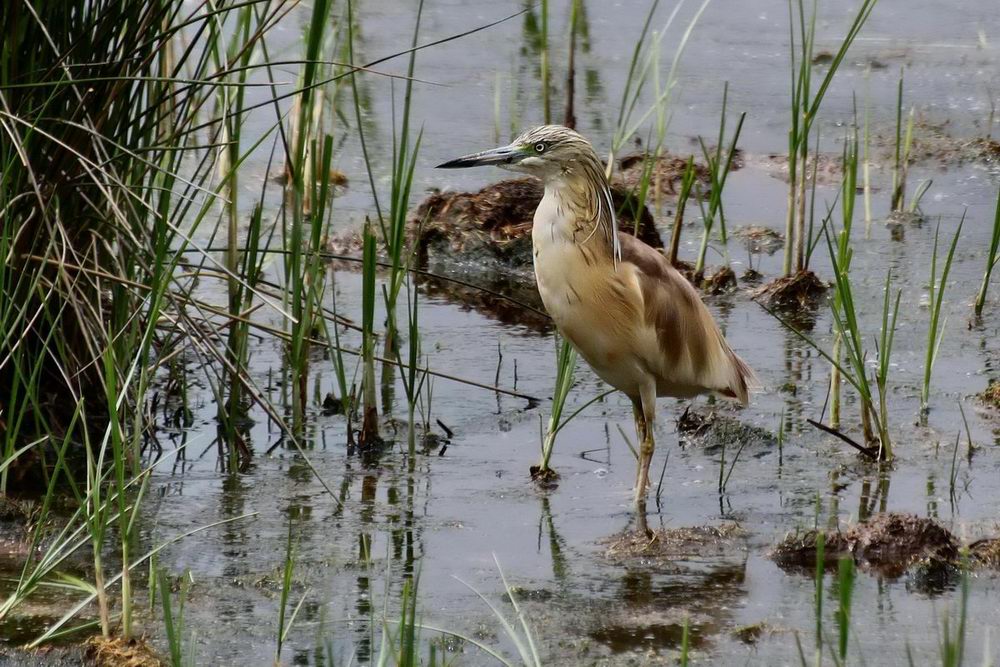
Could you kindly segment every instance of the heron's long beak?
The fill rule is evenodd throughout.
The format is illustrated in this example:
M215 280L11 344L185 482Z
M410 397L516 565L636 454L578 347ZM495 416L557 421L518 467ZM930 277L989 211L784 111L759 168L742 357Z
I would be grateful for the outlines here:
M527 155L522 147L513 144L496 148L457 158L441 164L436 167L447 169L492 165L508 165L518 163Z

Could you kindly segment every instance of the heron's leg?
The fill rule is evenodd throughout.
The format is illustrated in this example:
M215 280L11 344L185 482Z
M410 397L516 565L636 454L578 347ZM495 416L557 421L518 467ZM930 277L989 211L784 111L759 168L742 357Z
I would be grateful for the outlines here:
M642 408L641 400L637 398L632 400L632 404L634 421L637 437L637 441L641 446L641 443L645 438L646 427L645 418Z
M646 496L649 485L649 468L655 446L653 434L653 426L655 414L655 403L656 397L655 386L648 386L641 391L641 416L643 427L639 435L641 439L639 454L639 463L635 491L635 499L637 504L641 501L645 501Z

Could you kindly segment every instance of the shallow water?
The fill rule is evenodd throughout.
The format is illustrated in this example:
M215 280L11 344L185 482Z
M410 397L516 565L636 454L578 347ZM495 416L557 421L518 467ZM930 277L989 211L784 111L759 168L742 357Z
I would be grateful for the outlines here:
M811 657L815 631L813 579L780 570L766 554L787 532L819 522L835 526L881 510L935 517L965 539L1000 533L1000 419L974 398L999 373L1000 284L979 327L967 328L984 261L998 179L985 165L924 162L911 170L911 190L923 177L935 180L922 205L929 221L894 236L884 224L890 169L875 169L874 224L856 224L854 285L870 341L877 332L886 269L903 295L891 377L893 424L899 461L883 473L804 422L821 414L828 382L829 364L750 300L746 291L707 299L733 347L755 368L764 385L748 409L713 408L774 432L785 414L784 446L746 448L722 497L716 491L720 451L679 445L674 422L688 403L661 399L653 471L663 471L663 491L649 524L666 529L738 521L746 535L659 562L609 560L606 541L630 525L634 462L618 429L633 437L629 402L616 394L588 409L560 434L553 463L562 476L558 489L543 493L530 484L527 468L538 460L539 424L549 407L439 379L433 383L433 414L455 432L446 449L421 455L410 472L401 443L373 462L346 451L344 420L313 407L306 429L308 457L338 498L332 498L294 450L282 444L265 456L280 434L260 413L250 436L257 458L244 474L219 471L210 393L200 393L183 463L156 470L143 539L151 544L193 528L254 511L257 515L200 533L164 550L159 565L194 578L184 617L200 664L267 664L273 657L288 522L294 525L296 556L294 600L306 596L283 656L287 664L317 664L319 646L330 644L337 664L367 663L380 642L382 609L395 619L403 579L419 573L419 606L423 623L473 637L514 655L497 619L464 580L509 614L495 558L520 595L546 664L656 664L678 652L684 618L689 618L696 663L717 665L798 664L795 631ZM875 133L890 133L899 67L905 68L907 98L921 118L960 137L979 136L989 111L986 85L1000 74L1000 49L978 28L995 13L991 2L886 2L877 8L823 105L823 145L836 154L851 114L852 92L870 94ZM442 85L416 87L413 117L424 131L413 198L430 186L474 189L501 176L495 171L435 172L431 167L444 159L494 145L494 83L501 83L500 142L508 139L512 109L525 127L541 122L535 55L525 16L470 37L419 52L416 76ZM708 7L685 54L669 144L676 151L694 151L693 137L716 135L723 80L730 81L730 113L748 111L741 147L753 156L787 149L787 3L717 3ZM422 297L420 325L431 368L543 398L552 390L556 362L551 334L507 323L439 296ZM854 595L850 654L870 664L905 664L908 645L917 665L936 662L943 617L957 601L955 581L936 587L910 575L893 581L860 573ZM578 128L605 151L634 42L644 18L645 2L585 2L590 48L578 54ZM965 225L946 293L947 329L934 376L932 408L925 425L917 425L927 325L926 290L937 219L944 247L965 209ZM731 176L724 193L728 224L783 227L786 186L751 161ZM413 9L385 1L364 3L360 60L396 51L411 38ZM428 1L421 41L458 32L519 10L521 3ZM360 152L349 128L336 162L351 181L335 204L338 224L351 229L372 207ZM994 573L981 572L970 581L967 663L981 664L1000 586ZM389 82L368 77L370 149L386 168L391 141ZM268 340L253 351L255 381L280 396L281 349ZM819 51L844 31L853 3L826 2L819 26ZM954 437L962 430L961 403L978 449L968 463L960 449L956 498L948 499ZM274 58L297 57L305 10L292 13L274 38ZM553 2L553 79L562 91L566 2ZM336 274L338 311L360 314L359 276ZM605 390L581 364L568 409ZM319 398L337 385L330 365L317 355L310 384ZM828 644L835 640L836 584L828 576L823 615ZM447 643L463 664L492 664L489 658L461 640ZM751 259L768 278L780 273L781 252ZM822 307L813 334L829 348L832 322ZM761 623L767 628L753 646L738 639L738 629ZM700 229L686 229L681 257L693 257ZM749 260L741 241L729 246L739 276ZM826 251L818 248L813 266L822 277L831 275ZM262 131L270 121L263 113L250 120L247 132ZM266 154L249 166L249 173L264 178ZM820 185L818 200L832 202L838 188ZM261 183L247 179L246 201L256 199ZM405 416L405 399L398 383L392 403ZM857 404L847 400L844 423L852 426ZM666 40L675 43L692 4ZM406 63L394 60L381 68L401 73ZM552 104L559 119L563 99L557 91ZM671 7L664 6L653 23L661 26Z

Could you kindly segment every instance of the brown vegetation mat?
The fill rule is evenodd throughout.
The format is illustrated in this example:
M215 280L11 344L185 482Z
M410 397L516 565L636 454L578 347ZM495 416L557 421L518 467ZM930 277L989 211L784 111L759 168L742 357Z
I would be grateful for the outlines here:
M735 272L729 267L721 267L714 273L702 279L700 283L701 289L713 295L716 295L736 290L738 286L737 278Z
M863 569L895 578L918 564L934 567L956 567L961 565L963 557L961 543L949 530L933 520L909 514L881 513L844 531L824 531L824 566L834 566L841 557L849 556ZM773 549L770 556L782 569L812 571L816 565L818 532L813 530L788 536ZM984 567L1000 567L1000 540L990 538L977 541L968 546L970 565Z
M102 667L158 667L163 664L152 649L143 638L127 640L120 638L105 639L99 636L95 636L86 641L86 656Z
M818 155L810 154L806 164L807 174L807 182L811 183L815 177L816 183L820 185L840 185L842 178L842 156L838 153L822 153ZM770 176L788 182L789 178L789 163L788 154L774 154L747 157L749 162L758 165ZM801 164L796 167L797 172L801 175Z

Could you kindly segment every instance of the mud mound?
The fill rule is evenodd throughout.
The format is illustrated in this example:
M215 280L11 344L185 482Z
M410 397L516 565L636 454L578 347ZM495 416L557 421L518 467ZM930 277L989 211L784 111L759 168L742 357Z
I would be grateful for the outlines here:
M738 285L735 272L729 267L722 267L714 273L703 279L700 286L704 290L711 294L716 295L732 291L737 289Z
M438 252L449 256L450 261L476 261L501 267L530 268L532 259L530 237L534 213L543 195L543 186L536 178L523 178L502 181L487 186L477 192L431 192L417 208L407 225L412 236L419 234L419 248L423 257ZM639 212L637 202L627 189L617 184L612 186L612 196L618 216L619 229L624 233L635 234L635 220L639 220L639 238L653 247L663 247L652 216L645 207Z
M668 153L663 153L653 166L649 179L650 187L647 199L653 199L657 194L672 198L678 195L687 166L688 160ZM614 182L622 185L630 192L636 192L641 186L646 165L646 160L650 157L648 153L637 153L624 156L619 163L619 171L613 178ZM696 181L701 184L703 196L707 191L707 187L710 182L709 170L704 165L696 162L694 166ZM738 169L741 164L734 159L732 170Z
M86 642L87 657L103 667L158 667L163 664L146 642L142 639L125 640L120 638L105 639L101 637L93 637Z
M1000 381L996 380L991 380L987 388L979 394L980 399L987 404L995 408L1000 409Z
M620 563L637 559L648 561L664 561L716 553L720 550L731 550L733 541L746 535L746 531L737 523L730 522L715 526L700 526L655 530L649 535L635 531L629 531L608 539L604 543L608 545L604 556L614 562Z
M959 541L945 528L933 520L908 514L885 513L876 515L869 520L851 527L847 532L831 531L824 533L824 564L832 567L842 556L849 556L863 569L895 578L917 564L934 567L946 567L958 565L961 560ZM782 569L811 571L816 565L818 533L813 530L805 533L788 536L771 551L771 557Z
M963 138L952 136L947 123L934 123L919 118L914 125L910 156L910 163L925 162L935 163L942 166L957 166L968 163L976 163L988 165L1000 164L1000 143L991 137ZM895 148L895 134L889 132L873 137L874 142L887 154L885 159L888 164Z
M814 179L818 185L839 185L842 179L842 158L841 154L825 153L818 154L810 154L807 161L807 182L811 184ZM747 160L749 164L760 168L769 175L785 182L789 182L789 159L787 154L769 154L765 155L748 156ZM801 175L801 165L797 163L796 170Z
M822 281L811 271L800 271L791 275L778 278L760 287L753 292L753 297L768 307L788 311L800 311L804 309L815 309L828 288L827 284Z

